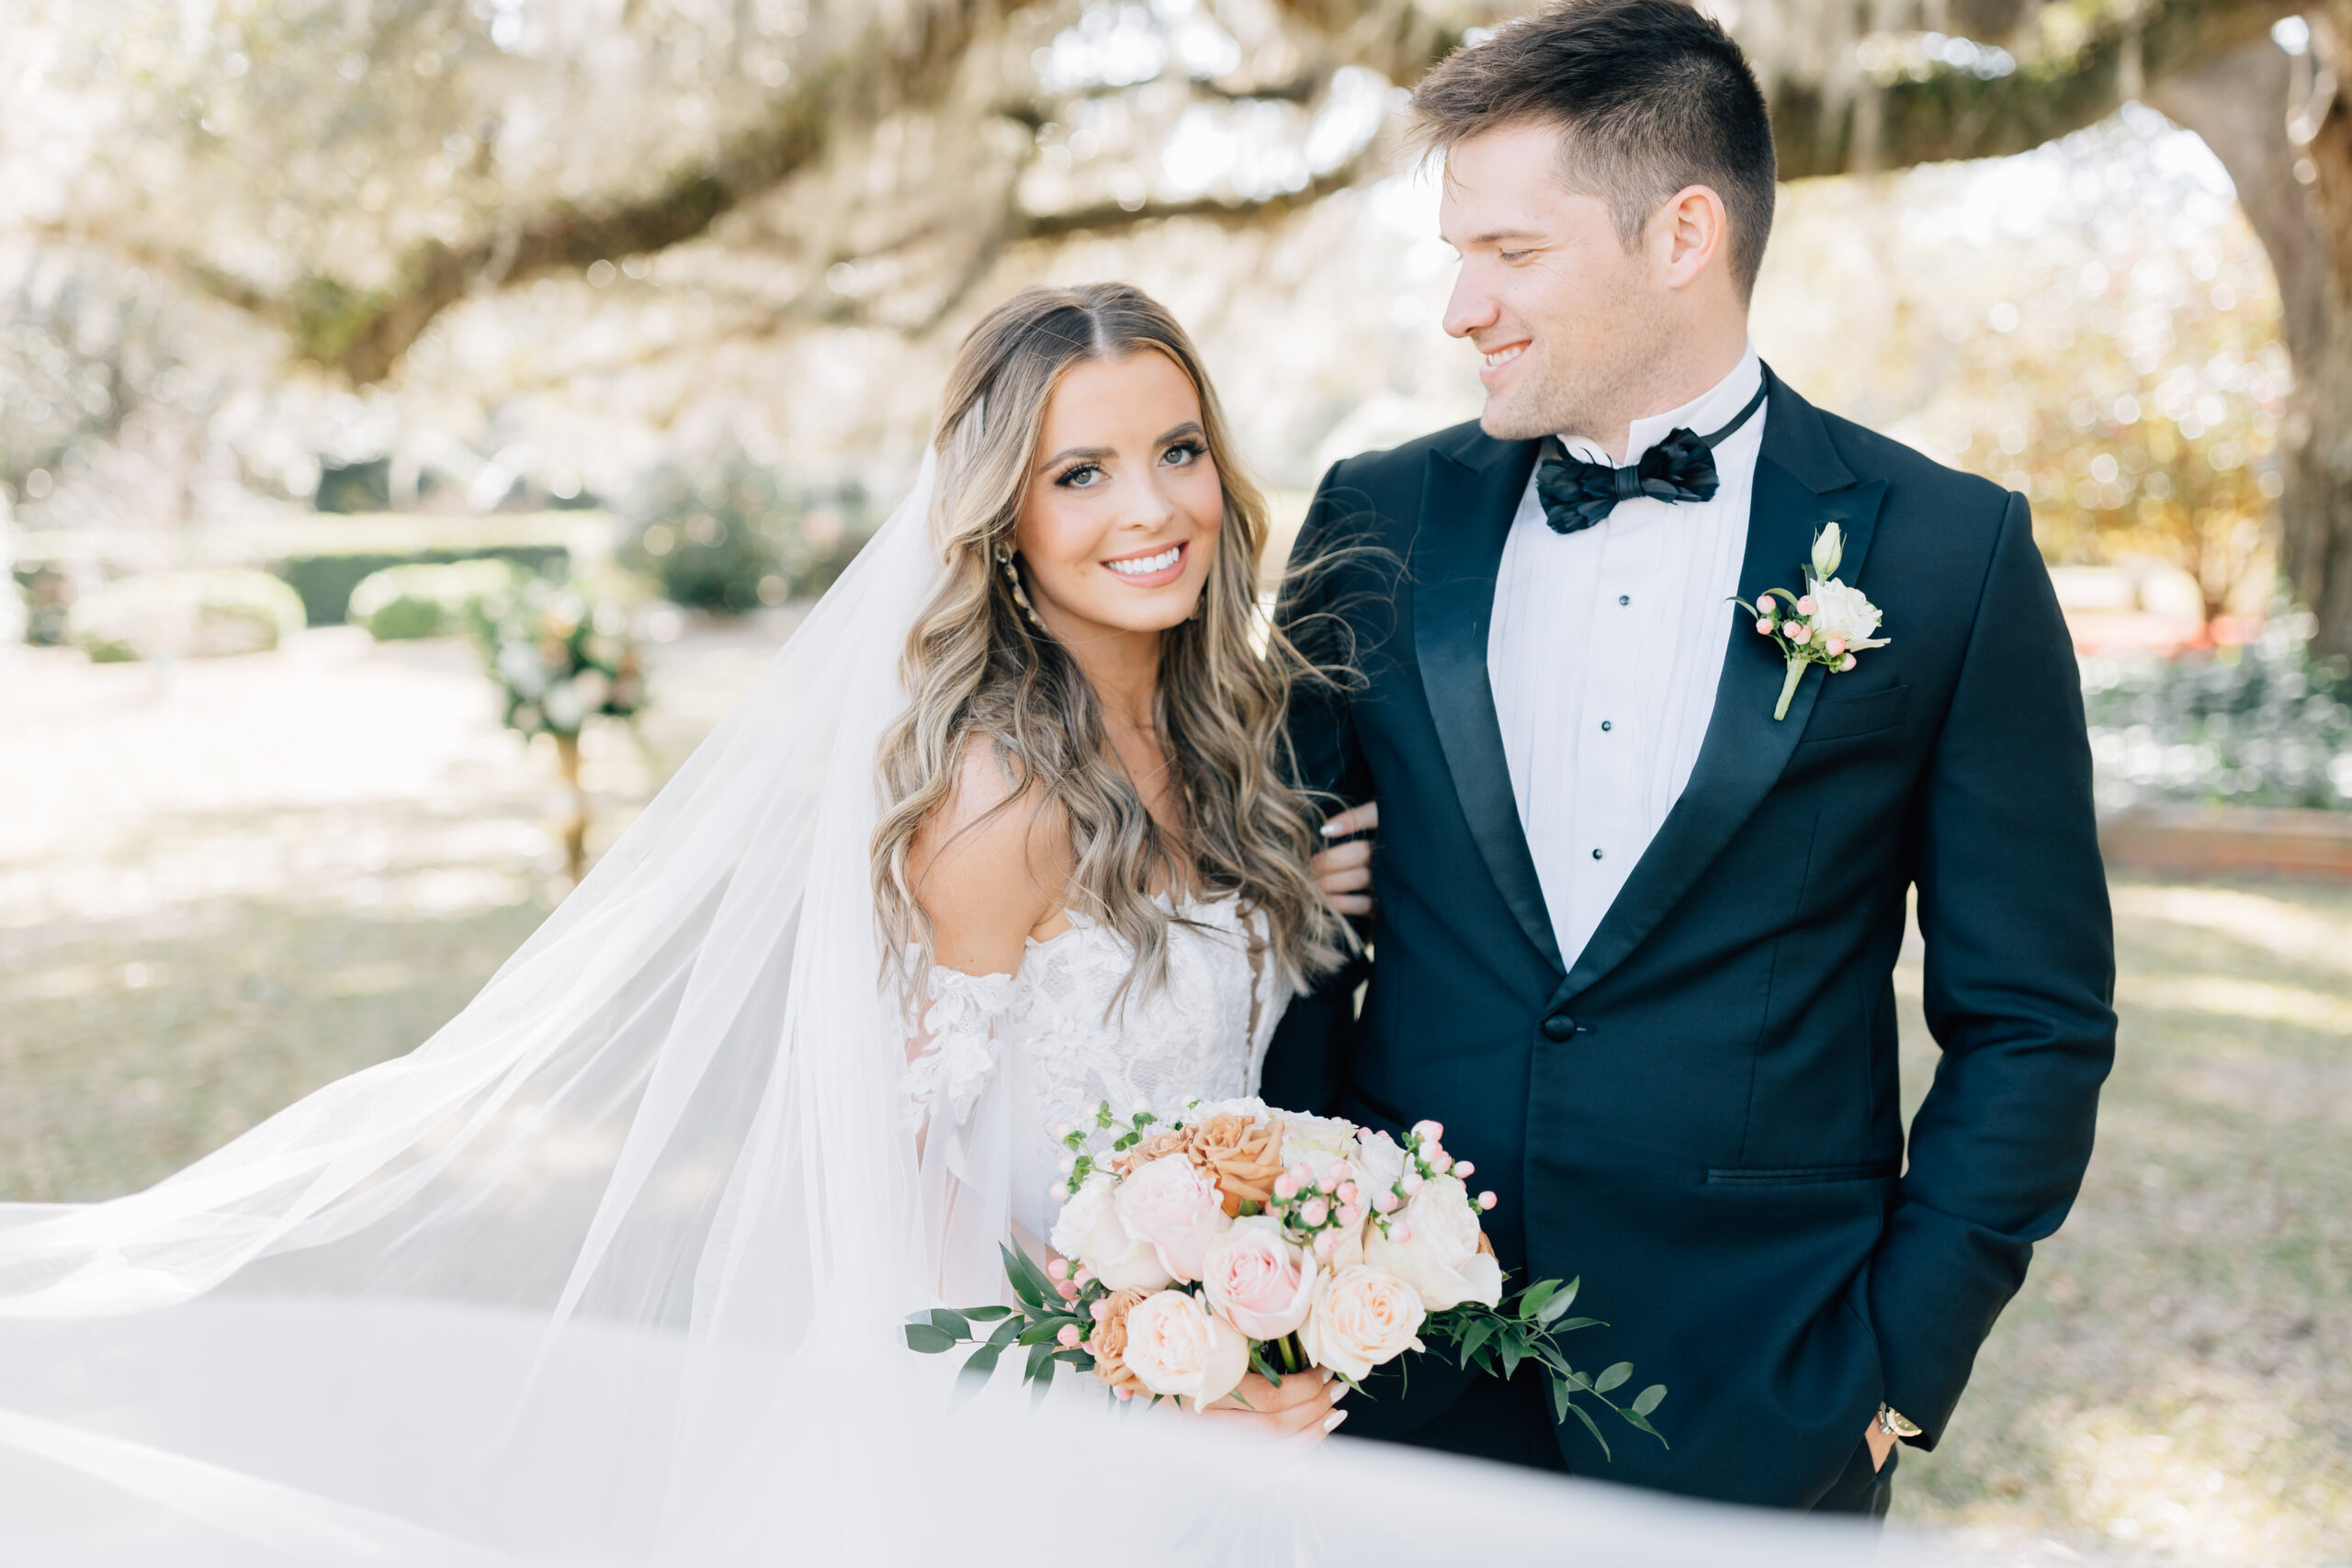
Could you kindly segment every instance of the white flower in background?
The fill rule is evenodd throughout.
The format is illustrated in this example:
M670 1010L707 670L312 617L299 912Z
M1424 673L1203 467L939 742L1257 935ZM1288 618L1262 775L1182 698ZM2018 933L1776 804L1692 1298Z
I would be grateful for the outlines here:
M1084 1264L1109 1290L1140 1289L1156 1290L1171 1282L1153 1246L1129 1230L1116 1212L1112 1197L1117 1183L1108 1172L1093 1172L1065 1204L1053 1224L1049 1238L1056 1252Z
M1271 1120L1276 1113L1263 1100L1256 1097L1243 1097L1221 1100L1194 1100L1185 1106L1181 1121L1186 1125L1197 1125L1221 1114L1230 1114L1256 1121Z
M573 682L586 713L593 713L602 708L610 696L610 684L607 679L600 671L590 669L582 671L574 677Z
M1155 1394L1192 1400L1195 1409L1230 1393L1248 1371L1249 1341L1234 1327L1213 1315L1193 1294L1169 1289L1144 1300L1129 1311L1125 1322L1126 1340L1122 1358L1124 1366Z
M1374 1268L1387 1269L1413 1287L1430 1311L1445 1311L1468 1301L1491 1307L1500 1301L1503 1281L1497 1258L1478 1248L1481 1228L1463 1183L1451 1174L1430 1178L1407 1205L1393 1217L1386 1235L1374 1224L1365 1237L1365 1261Z
M1882 619L1882 612L1860 591L1829 578L1815 582L1811 593L1817 608L1808 618L1817 637L1840 639L1846 652L1885 646L1886 639L1873 639Z
M501 677L516 694L526 698L537 698L547 688L546 673L536 649L528 644L510 642L500 649L496 660L496 668Z
M574 733L579 729L587 711L586 705L576 682L559 682L546 690L542 702L548 727L560 733Z

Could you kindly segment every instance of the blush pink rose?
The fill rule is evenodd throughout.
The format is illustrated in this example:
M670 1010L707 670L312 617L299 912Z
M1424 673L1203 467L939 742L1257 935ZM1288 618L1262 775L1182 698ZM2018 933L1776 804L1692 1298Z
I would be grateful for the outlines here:
M1321 1272L1306 1250L1286 1240L1279 1222L1269 1215L1239 1218L1208 1247L1201 1280L1211 1307L1250 1339L1272 1340L1295 1331L1306 1318Z
M1163 1269L1178 1282L1190 1283L1199 1280L1207 1248L1229 1224L1215 1179L1180 1154L1156 1158L1138 1167L1118 1184L1114 1194L1114 1210L1129 1232L1151 1245Z

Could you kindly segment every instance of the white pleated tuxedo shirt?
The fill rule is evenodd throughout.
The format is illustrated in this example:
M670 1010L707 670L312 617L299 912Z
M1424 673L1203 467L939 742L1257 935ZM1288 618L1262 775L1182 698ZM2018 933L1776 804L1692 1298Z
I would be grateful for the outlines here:
M1571 968L1689 781L1708 726L1730 634L1767 410L1760 408L1713 450L1720 485L1712 501L1670 503L1645 497L1621 502L1601 524L1565 536L1550 530L1532 477L1509 533L1498 570L1487 661L1517 806L1564 964ZM1751 345L1734 370L1706 394L1673 411L1632 422L1628 463L1679 426L1707 435L1733 420L1758 389L1762 366ZM1568 451L1591 462L1613 462L1589 442L1567 441Z

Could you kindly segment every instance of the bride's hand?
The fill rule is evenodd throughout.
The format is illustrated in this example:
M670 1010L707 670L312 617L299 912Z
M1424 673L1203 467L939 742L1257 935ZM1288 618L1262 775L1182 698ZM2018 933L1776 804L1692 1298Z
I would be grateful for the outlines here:
M1329 818L1321 830L1327 839L1346 839L1317 853L1310 862L1310 873L1339 912L1351 916L1370 916L1374 908L1370 863L1373 844L1369 837L1352 839L1350 835L1371 833L1378 825L1377 801L1369 801Z
M1343 1422L1346 1413L1334 1408L1336 1401L1347 1392L1347 1385L1332 1380L1329 1373L1319 1369L1283 1376L1279 1389L1257 1372L1247 1374L1233 1394L1208 1404L1202 1414L1275 1436L1303 1435L1309 1443L1318 1441Z

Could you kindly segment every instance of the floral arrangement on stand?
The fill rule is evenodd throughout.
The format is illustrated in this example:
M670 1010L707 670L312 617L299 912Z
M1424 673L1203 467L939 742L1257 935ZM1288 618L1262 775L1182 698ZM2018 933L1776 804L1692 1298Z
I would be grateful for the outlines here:
M487 595L475 604L476 633L484 649L489 672L504 697L503 724L528 738L546 733L554 739L566 795L560 826L570 874L576 883L584 871L589 804L580 783L579 733L593 715L628 719L644 705L643 651L626 610L614 604L594 604L582 587L525 577L512 592Z
M1056 1129L1068 1152L1052 1196L1063 1204L1049 1238L1057 1256L1041 1265L1011 1245L1003 1252L1016 1306L934 1309L909 1320L906 1339L913 1350L936 1354L970 1342L966 1375L987 1379L1008 1349L1027 1350L1023 1379L1049 1385L1058 1364L1088 1371L1119 1401L1172 1399L1199 1408L1232 1393L1252 1370L1278 1387L1283 1376L1321 1367L1354 1389L1370 1372L1435 1338L1448 1342L1461 1363L1510 1378L1525 1363L1541 1370L1561 1423L1576 1415L1607 1452L1606 1439L1580 1400L1593 1399L1663 1443L1648 1418L1668 1393L1653 1384L1623 1406L1607 1397L1633 1375L1628 1362L1592 1374L1570 1365L1559 1337L1597 1322L1566 1316L1578 1283L1545 1280L1506 1300L1503 1274L1480 1224L1497 1196L1467 1188L1476 1168L1444 1150L1438 1123L1420 1122L1399 1142L1346 1122L1290 1113L1246 1100L1194 1106L1164 1131L1147 1107L1123 1120L1101 1104L1091 1127Z

